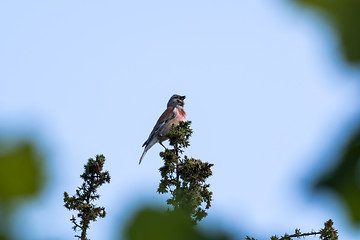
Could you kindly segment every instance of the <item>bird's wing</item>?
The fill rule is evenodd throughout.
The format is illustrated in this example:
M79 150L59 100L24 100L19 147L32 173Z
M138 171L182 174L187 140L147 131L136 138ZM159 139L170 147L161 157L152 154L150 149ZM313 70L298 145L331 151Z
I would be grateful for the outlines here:
M145 143L144 142L143 147L147 145L152 138L161 130L168 121L174 118L176 114L175 109L174 107L168 107L159 118L153 129Z

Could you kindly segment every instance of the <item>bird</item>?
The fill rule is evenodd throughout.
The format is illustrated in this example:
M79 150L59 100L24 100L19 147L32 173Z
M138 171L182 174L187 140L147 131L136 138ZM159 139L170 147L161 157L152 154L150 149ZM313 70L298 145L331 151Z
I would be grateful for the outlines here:
M159 118L154 127L148 138L142 146L145 147L140 159L139 164L141 163L144 157L147 152L154 144L158 143L166 149L162 142L168 139L168 134L172 125L178 125L180 121L184 121L186 117L186 113L184 109L184 102L185 96L181 96L177 94L173 94L167 104L167 108L162 114Z

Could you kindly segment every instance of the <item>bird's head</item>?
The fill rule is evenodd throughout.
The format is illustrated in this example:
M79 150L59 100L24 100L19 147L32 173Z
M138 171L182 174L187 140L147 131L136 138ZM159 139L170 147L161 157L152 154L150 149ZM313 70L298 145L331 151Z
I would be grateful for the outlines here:
M176 94L174 94L170 99L167 105L167 107L174 107L179 106L183 107L185 103L184 102L185 96L181 96Z

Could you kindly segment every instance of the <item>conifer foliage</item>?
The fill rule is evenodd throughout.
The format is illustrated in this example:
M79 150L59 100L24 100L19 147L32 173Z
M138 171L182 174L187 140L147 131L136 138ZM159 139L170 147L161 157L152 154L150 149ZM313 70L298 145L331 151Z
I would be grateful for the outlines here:
M211 205L212 193L209 189L210 185L205 182L207 178L212 175L211 167L214 165L200 160L183 156L184 148L190 146L189 139L192 133L192 129L190 127L191 121L187 121L185 122L181 122L176 126L172 125L169 135L170 144L174 149L167 149L159 154L164 159L164 165L159 169L162 177L157 191L161 194L170 193L172 197L167 200L167 204L172 206L173 211L181 210L186 213L195 224L207 216L206 209L209 209Z
M73 227L74 231L81 230L81 235L74 235L79 239L84 240L88 240L87 235L87 231L89 227L90 221L95 221L99 217L104 218L106 214L104 207L97 207L93 202L101 196L97 193L97 189L106 182L110 184L110 176L108 171L103 171L103 166L106 158L102 155L97 155L95 160L92 158L89 159L87 163L84 167L85 171L80 177L84 180L83 184L76 190L76 194L74 196L70 197L67 192L64 192L64 205L67 209L72 210L78 211L77 217L81 220L79 220L73 215L70 220L74 225Z

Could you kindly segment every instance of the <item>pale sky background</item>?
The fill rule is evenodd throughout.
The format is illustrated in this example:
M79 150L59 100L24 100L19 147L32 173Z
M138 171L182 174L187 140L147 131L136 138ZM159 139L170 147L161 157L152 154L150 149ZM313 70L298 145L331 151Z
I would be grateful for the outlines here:
M107 217L91 224L90 239L115 239L130 217L142 204L151 203L164 205L166 197L156 193L160 177L158 169L163 165L158 153L163 149L160 145L153 146L139 167L138 162L144 143L172 93L186 95L186 111L194 132L187 155L213 163L213 175L209 180L214 199L208 216L201 225L214 224L241 238L247 234L259 239L267 239L274 234L292 233L296 227L305 231L320 229L326 220L332 218L341 235L340 239L359 239L360 231L350 227L341 202L330 193L312 195L309 184L316 173L321 173L334 163L332 155L337 150L352 122L360 113L358 75L342 63L330 28L320 19L285 0L233 0L133 1L93 0L31 1L1 0L0 5L0 137L12 136L33 138L46 149L48 184L40 197L23 206L16 216L15 227L22 230L15 235L21 240L74 239L69 219L73 213L63 208L63 191L73 194L81 182L79 177L88 158L103 153L106 158L105 168L110 171L112 182L101 187L99 204L106 207Z

